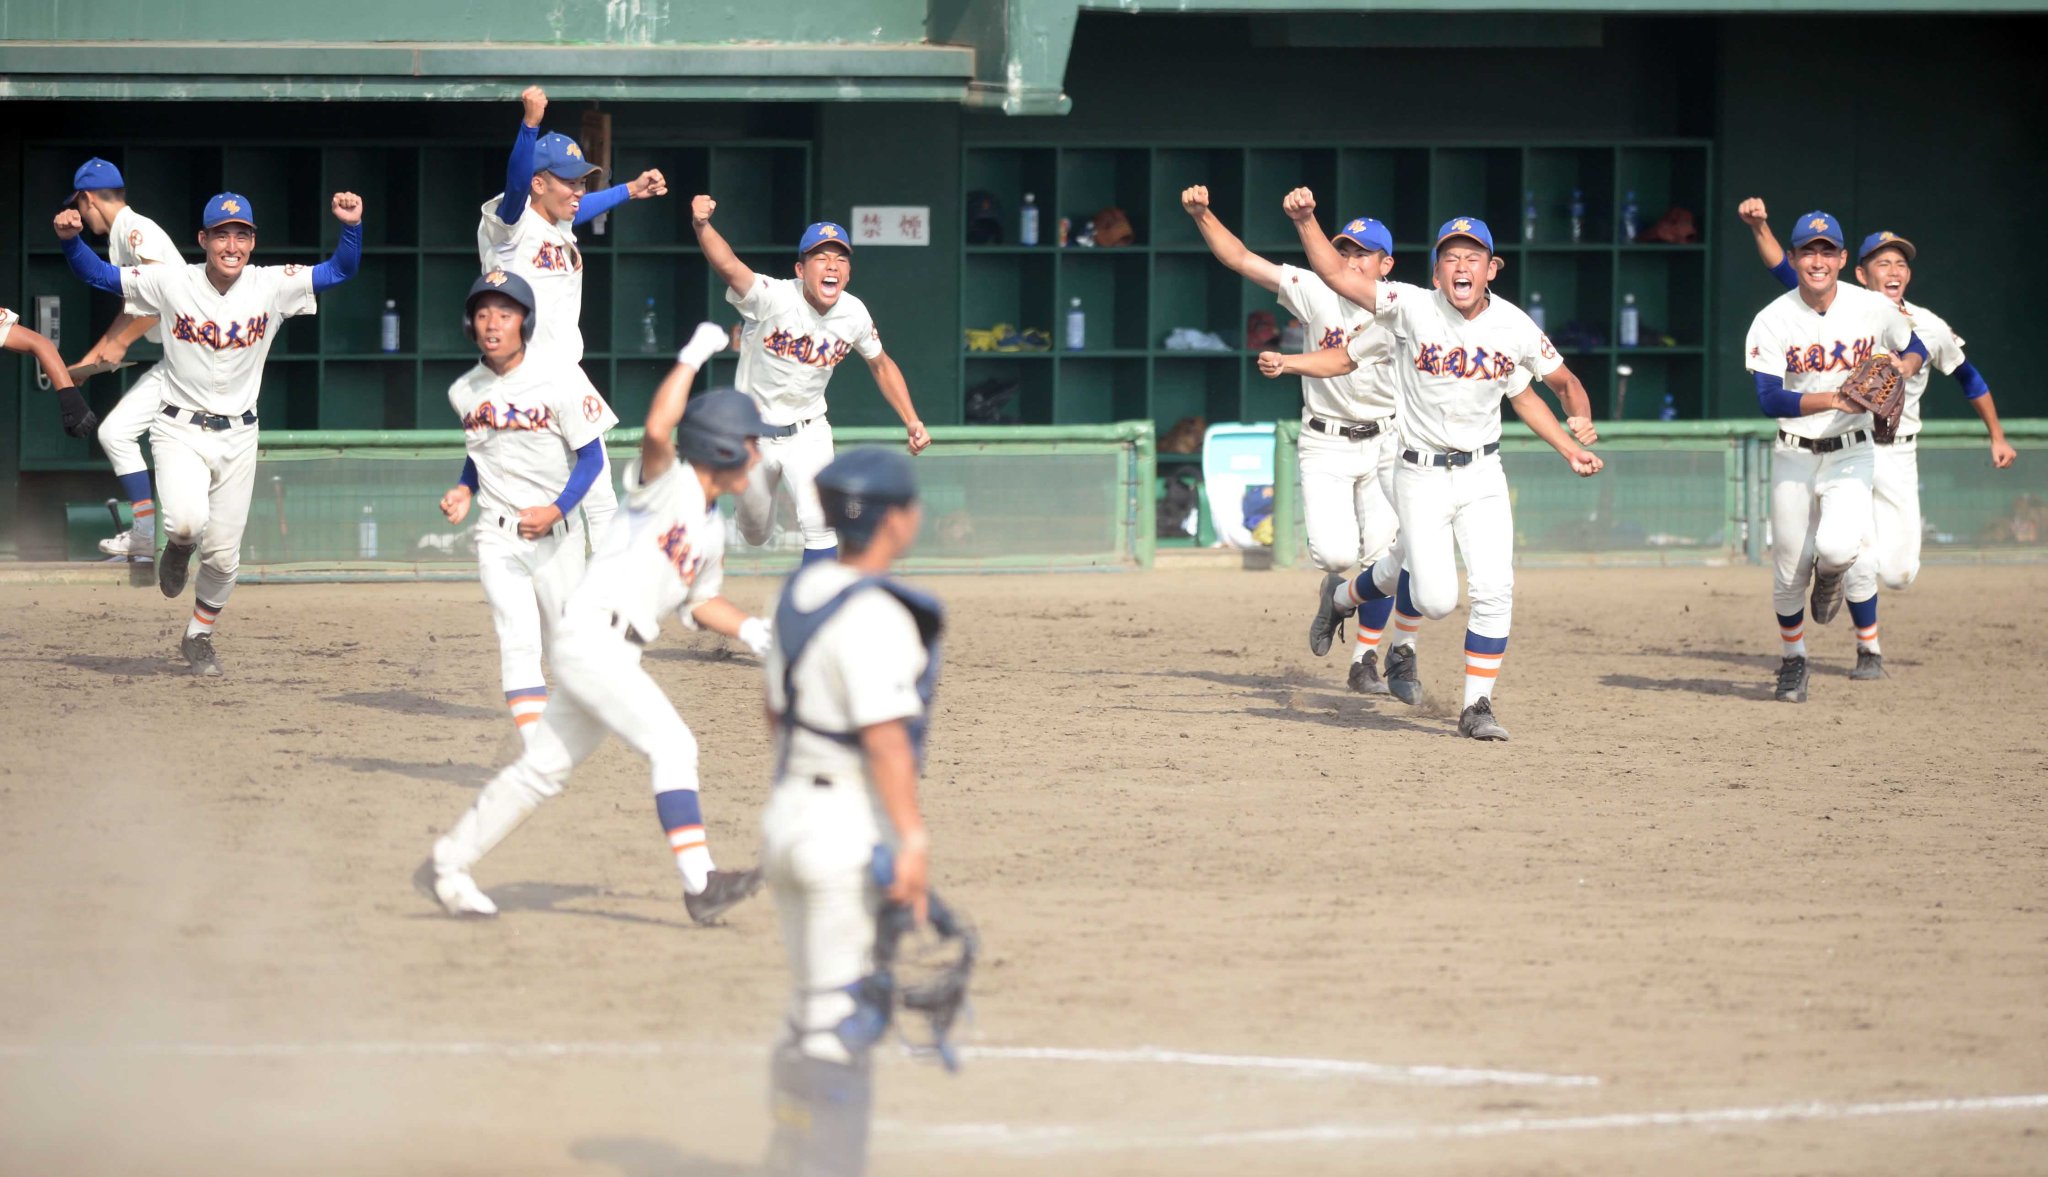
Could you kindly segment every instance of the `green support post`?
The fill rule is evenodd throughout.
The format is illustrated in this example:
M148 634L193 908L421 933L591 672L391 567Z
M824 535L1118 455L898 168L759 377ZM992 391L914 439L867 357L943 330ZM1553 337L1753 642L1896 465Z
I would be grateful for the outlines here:
M1157 478L1157 454L1153 423L1146 420L1122 423L1135 431L1136 457L1136 478L1129 495L1133 551L1138 565L1142 570L1154 567L1157 541L1157 511L1152 509Z
M1299 508L1298 440L1300 429L1300 419L1282 419L1275 426L1273 530L1272 563L1275 568L1293 568L1297 565L1300 546L1300 535L1297 523Z

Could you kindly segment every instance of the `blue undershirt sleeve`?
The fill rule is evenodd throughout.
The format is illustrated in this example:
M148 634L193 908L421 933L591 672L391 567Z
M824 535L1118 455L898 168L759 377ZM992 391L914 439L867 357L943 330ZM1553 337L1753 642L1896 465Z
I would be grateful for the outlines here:
M577 461L561 493L554 504L564 517L575 510L594 483L604 465L605 454L602 438L591 441L576 451Z
M1909 343L1902 351L1901 355L1920 355L1923 365L1928 361L1929 355L1924 343L1920 340L1916 333L1909 338Z
M1758 372L1752 372L1755 381L1757 400L1763 415L1776 419L1800 417L1800 394L1786 389L1781 376Z
M574 224L581 225L591 221L631 199L627 184L619 184L584 196L574 219Z
M1770 269L1769 273L1788 289L1796 288L1798 281L1796 273L1788 256L1782 258L1778 264Z
M479 488L479 478L478 471L473 458L466 458L458 483L469 488L474 494Z
M538 129L527 125L522 121L507 163L506 184L497 212L499 219L507 225L516 224L523 213L535 171L534 160Z
M67 263L76 277L97 289L118 295L123 292L120 269L99 257L79 235L61 242Z
M1962 386L1967 399L1976 399L1988 394L1990 390L1983 376L1966 360L1951 374Z
M359 223L343 226L339 242L333 255L313 268L311 279L314 292L319 293L349 279L357 272L360 263L362 231Z

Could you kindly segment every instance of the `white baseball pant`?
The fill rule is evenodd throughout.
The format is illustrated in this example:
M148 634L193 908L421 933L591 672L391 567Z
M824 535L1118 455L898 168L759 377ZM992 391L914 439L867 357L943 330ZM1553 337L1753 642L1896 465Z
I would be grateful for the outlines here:
M148 468L142 454L141 439L147 435L162 411L161 392L163 381L159 365L153 365L129 388L99 425L97 437L117 477L143 472Z
M1307 543L1312 561L1324 571L1340 573L1355 565L1370 566L1389 551L1398 532L1398 518L1393 505L1394 468L1399 448L1391 417L1383 421L1379 435L1355 442L1308 428L1305 417L1298 445L1298 464Z
M1874 560L1876 577L1885 589L1902 590L1912 586L1920 569L1923 534L1917 455L1917 438L1876 447L1873 454L1873 482L1874 526L1873 543L1865 558Z
M543 655L552 652L555 627L570 594L582 579L586 562L584 529L573 515L540 540L526 540L518 535L518 516L484 511L475 524L479 579L490 608L500 648L502 687L513 710L514 720L523 729L536 722L545 695L523 699L514 694L544 686Z
M1459 600L1458 561L1464 561L1470 598L1468 629L1479 637L1508 638L1512 612L1514 527L1511 500L1499 454L1479 457L1463 467L1427 467L1401 459L1396 470L1394 503L1400 526L1400 559L1383 559L1374 566L1374 583L1383 593L1392 594L1404 563L1410 574L1409 592L1418 611L1434 621L1453 612Z
M196 599L214 607L225 606L234 587L256 471L258 426L239 422L224 430L208 430L192 424L182 410L176 419L159 412L151 426L160 529L168 542L196 546L201 561L194 588Z
M759 439L761 459L750 475L748 484L740 497L737 519L741 533L749 545L765 545L773 533L777 486L786 486L794 505L806 549L827 549L837 545L836 533L826 524L815 483L816 476L834 457L833 435L829 422L821 416L788 437Z
M1877 592L1875 564L1859 559L1868 547L1873 524L1873 445L1867 440L1821 455L1788 443L1780 436L1772 455L1771 516L1774 575L1773 607L1781 617L1805 610L1808 584L1815 571L1825 574L1846 573L1845 598L1850 601L1866 601Z
M787 1015L791 1041L804 1055L845 1064L854 1060L833 1030L857 1004L845 988L874 970L873 952L882 895L870 872L871 857L889 823L878 810L862 773L782 778L775 787L762 819L762 866L778 907L793 989Z

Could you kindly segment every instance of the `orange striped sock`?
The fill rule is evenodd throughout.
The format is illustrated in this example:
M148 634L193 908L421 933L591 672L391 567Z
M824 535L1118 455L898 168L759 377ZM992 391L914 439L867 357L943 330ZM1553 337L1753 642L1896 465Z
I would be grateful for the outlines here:
M1804 639L1804 610L1790 615L1779 615L1778 619L1784 657L1807 657L1807 649Z
M1465 650L1466 664L1464 706L1469 707L1481 699L1490 697L1504 660L1506 638L1486 638L1468 631Z
M1875 621L1866 627L1857 627L1857 648L1861 651L1872 653L1881 653L1880 644L1878 638L1879 626Z
M156 508L153 498L135 501L132 511L132 529L146 535L154 535Z
M1416 645L1419 632L1420 616L1402 612L1397 608L1394 618L1394 627L1396 635L1393 644L1399 646L1404 645L1413 649Z
M216 623L221 607L210 605L195 598L195 606L193 614L186 631L186 636L210 635Z
M548 702L548 688L544 686L521 688L506 692L506 701L514 722L522 735L529 735L532 728L540 719Z

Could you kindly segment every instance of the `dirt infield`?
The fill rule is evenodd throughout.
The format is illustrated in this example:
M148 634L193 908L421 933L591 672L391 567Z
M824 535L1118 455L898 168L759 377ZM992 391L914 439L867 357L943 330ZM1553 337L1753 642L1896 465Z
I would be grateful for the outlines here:
M1846 617L1817 638L1811 704L1770 701L1775 639L1765 570L1524 571L1498 706L1512 744L1456 740L1454 706L1414 710L1344 692L1342 663L1305 650L1313 574L1217 572L935 580L954 621L926 794L939 884L977 919L989 947L963 1074L892 1056L881 1069L874 1171L910 1174L1356 1173L2038 1173L2048 1169L2048 691L2033 613L2048 596L2048 568L1936 568L1883 606L1890 681L1852 685ZM716 930L689 927L639 762L610 746L477 872L507 913L491 923L450 922L410 887L426 848L513 747L485 609L475 585L244 587L221 621L222 681L193 681L173 659L180 612L147 589L0 586L0 739L0 1173L568 1173L718 1177L752 1172L766 1134L765 1063L784 992L777 926L765 896ZM769 769L753 661L673 631L648 657L701 739L709 832L721 865L749 863ZM1456 702L1462 616L1423 630L1424 681ZM742 605L762 605L773 583L734 581Z

